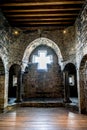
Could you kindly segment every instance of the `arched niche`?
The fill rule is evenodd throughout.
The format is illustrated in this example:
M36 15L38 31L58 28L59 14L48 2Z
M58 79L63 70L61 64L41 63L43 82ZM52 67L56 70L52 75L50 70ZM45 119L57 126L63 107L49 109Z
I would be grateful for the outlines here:
M60 64L61 68L62 69L63 69L63 65L62 61L63 61L62 55L60 50L56 43L51 40L47 38L42 37L40 38L39 38L30 43L26 49L23 56L22 63L22 71L25 71L26 66L27 66L30 55L33 51L34 49L41 45L47 45L47 46L52 48L55 52L58 57L58 63Z
M0 110L2 111L4 108L4 96L5 82L5 70L3 62L1 58L0 59Z
M66 96L68 95L68 98L72 97L71 98L73 103L73 101L76 97L76 100L78 96L77 89L77 78L76 67L73 63L69 63L67 64L66 64L63 71L65 76L65 81L64 82L65 88L67 91L66 90L67 95Z
M30 55L29 59L28 57L28 62L27 73L25 73L23 77L25 78L23 78L24 94L24 100L28 100L30 98L34 98L32 99L39 98L63 98L63 90L62 77L62 73L61 68L58 62L59 61L58 58L57 54L55 52L52 48L47 46L48 45L39 45L38 47L34 49ZM44 64L46 61L45 68L44 65L42 65L42 67L41 68L41 63L43 63ZM47 58L49 63L46 62ZM41 52L44 55L40 55ZM42 60L40 59L39 61L39 58L42 58ZM40 65L39 63L40 60ZM41 56L43 57L40 57Z
M80 112L83 113L87 113L87 53L82 59L80 64L79 73L79 86L80 88L79 87L80 91Z
M9 80L8 93L8 103L10 103L10 104L14 102L16 100L18 93L18 89L19 79L18 81L19 76L18 78L21 68L20 65L16 64L14 64L10 67L9 72Z

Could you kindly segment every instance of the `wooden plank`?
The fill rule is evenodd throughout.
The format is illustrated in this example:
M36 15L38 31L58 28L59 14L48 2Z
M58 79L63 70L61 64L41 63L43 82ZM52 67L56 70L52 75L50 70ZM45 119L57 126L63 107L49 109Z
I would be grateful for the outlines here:
M40 24L38 25L43 24L47 25L48 23L48 25L51 24L51 25L54 24L67 24L72 23L72 21L68 22L63 22L65 21L59 22L61 21L53 22L55 21L46 22L48 21L44 22L43 21L41 22L31 22L27 21L29 22L20 22L16 24L20 24L31 25L37 24L36 25Z
M32 18L28 18L24 19L20 18L16 19L11 19L9 20L15 22L26 21L31 21L29 22L36 21L34 22L43 21L74 21L75 20L74 16L73 18L66 17L68 18L57 18L53 17L55 18L38 18L40 19Z
M50 5L54 6L52 5L66 5L73 4L71 5L75 4L79 5L77 4L83 4L84 2L80 0L81 1L77 1L73 0L74 1L65 1L61 2L63 1L53 2L54 1L50 2L31 2L17 3L13 2L15 3L4 3L0 5L1 6L10 6L8 7L13 6L29 6L27 7L32 6L42 6L43 4L43 6L47 5L51 6Z
M21 3L19 2L24 3L25 1L25 0L7 0L9 1L5 0L1 0L0 2L5 3L15 3L13 2L17 3ZM34 3L39 2L44 2L40 0L32 0L34 1L30 0L26 0L26 3L27 2L36 2ZM53 2L51 1L55 2L59 2L58 1L60 2L61 0L45 0L43 1L46 2ZM62 2L71 1L75 1L75 0L63 0L62 1ZM80 0L82 1L86 2L84 1L86 0L82 0ZM78 0L77 0L76 1L81 1Z
M14 110L10 111L7 113L1 114L0 117L0 130L31 130L87 130L87 116L72 112L64 108L37 108L21 107Z
M50 16L77 16L79 14L77 13L72 14L70 13L65 13L61 14L9 14L8 16L8 14L5 16L12 17L17 17L15 18L20 17L41 17L44 16L42 17L47 16L45 17Z
M58 11L79 11L81 9L79 8L60 8L56 9L13 9L15 10L11 9L12 10L8 9L9 10L4 10L2 11L7 13L10 12L10 13L13 12L11 13L16 12L14 13L21 12L19 13L23 12L22 13L26 12L30 13L31 12L47 12L51 11L49 12Z
M81 9L82 8L82 4L78 4L77 6L77 4L73 4L73 7L72 4L64 5L52 5L48 6L50 5L47 5L43 6L45 5L39 6L22 6L24 7L20 6L15 6L17 7L13 6L8 7L10 6L1 6L3 4L0 4L2 11L3 10L20 10L18 9L23 10L27 10L25 9L29 10L33 10L44 9L62 9L75 8L80 8Z

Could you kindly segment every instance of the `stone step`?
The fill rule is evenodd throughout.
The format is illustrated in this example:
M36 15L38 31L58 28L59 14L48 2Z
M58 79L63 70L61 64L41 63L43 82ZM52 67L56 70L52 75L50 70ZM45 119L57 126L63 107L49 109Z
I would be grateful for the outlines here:
M63 107L64 105L64 103L62 102L37 102L31 101L33 102L24 102L20 103L20 106L23 107Z
M26 99L19 105L21 106L25 107L23 106L28 107L60 107L64 106L63 99L61 98L28 98L30 99Z

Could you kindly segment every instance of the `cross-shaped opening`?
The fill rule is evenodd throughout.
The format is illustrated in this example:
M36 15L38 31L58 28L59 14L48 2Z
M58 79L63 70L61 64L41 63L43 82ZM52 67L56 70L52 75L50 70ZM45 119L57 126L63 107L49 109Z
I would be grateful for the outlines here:
M33 63L38 63L38 70L47 70L47 64L51 64L53 62L53 58L52 55L48 55L47 57L47 51L45 50L39 50L38 52L38 56L34 55L33 56Z

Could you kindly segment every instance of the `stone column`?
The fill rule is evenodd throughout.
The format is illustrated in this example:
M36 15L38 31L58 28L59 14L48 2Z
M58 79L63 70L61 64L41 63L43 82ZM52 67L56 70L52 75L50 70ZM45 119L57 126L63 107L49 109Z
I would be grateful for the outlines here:
M69 85L69 79L68 72L66 70L63 74L64 80L64 102L66 103L70 103L71 102L70 98Z
M17 87L16 94L17 92L17 97L16 102L21 102L22 100L22 74L21 69L18 74Z

